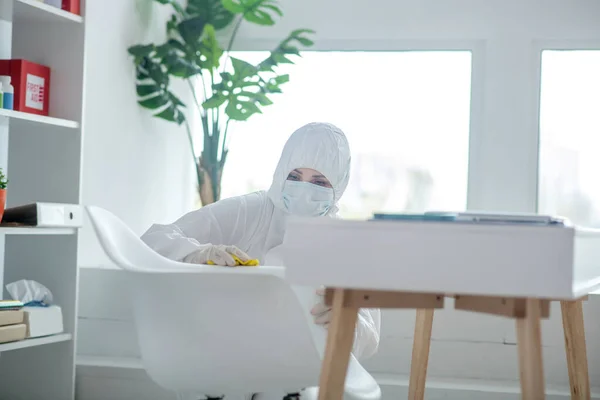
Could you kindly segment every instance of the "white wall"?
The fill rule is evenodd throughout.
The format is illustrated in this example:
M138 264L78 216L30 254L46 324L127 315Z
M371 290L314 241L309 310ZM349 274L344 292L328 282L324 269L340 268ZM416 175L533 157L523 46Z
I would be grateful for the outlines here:
M261 49L274 47L278 40L291 30L300 27L313 28L317 33L317 50L405 50L434 49L470 49L473 53L473 87L468 201L470 208L502 209L508 211L535 211L537 188L537 128L539 80L539 50L543 45L563 47L600 47L600 26L596 23L600 10L600 3L593 0L581 0L569 2L558 0L513 0L498 2L471 0L408 0L352 1L352 6L341 6L341 2L312 0L299 2L284 0L286 17L272 29L252 26L242 27L240 36L245 38L237 42L238 49Z
M164 23L169 14L168 9L146 0L86 0L86 79L85 92L86 104L84 118L85 127L82 200L84 204L104 207L119 216L135 231L140 234L154 222L171 220L192 208L193 191L193 171L184 131L172 124L158 120L136 104L134 64L127 53L129 45L158 40L164 37ZM113 265L102 250L87 219L80 235L79 250L80 279L85 288L80 291L80 303L99 305L98 310L107 310L107 315L91 318L85 311L79 313L79 330L82 334L78 347L90 341L96 344L93 354L110 355L108 349L113 343L102 335L107 330L112 332L110 321L114 319L114 310L119 310L121 306L105 307L101 305L124 296L123 290L114 292L115 283L110 279L99 286L94 285L94 272L103 277L113 277L109 273ZM136 348L137 344L133 342L130 348Z
M473 51L473 78L468 200L469 208L535 211L537 197L539 50L544 46L600 48L600 2L593 0L539 0L494 2L477 0L389 0L344 2L329 0L283 0L286 18L275 28L243 28L237 46L239 50L268 49L292 29L306 27L317 30L317 49L376 50L448 49L469 49ZM87 65L108 80L120 82L119 94L112 103L90 101L96 91L108 90L88 73L88 85L98 85L87 91L86 151L90 142L111 150L104 157L96 150L85 154L84 198L86 202L108 206L139 231L149 220L173 217L184 208L181 188L170 193L178 199L171 205L151 203L149 184L172 160L162 159L160 129L144 132L155 121L141 117L129 90L128 65L118 46L123 49L142 33L131 24L135 19L131 0L112 0L113 6L103 6L103 0L88 0L90 29L89 60L102 61L104 52L110 54L111 74L102 66ZM434 397L463 399L468 398L514 398L518 387L513 322L508 320L445 310L439 313L435 324L429 375L439 388ZM141 374L131 371L139 355L129 308L119 303L126 291L118 271L82 270L79 343L80 367L79 398L124 398L132 393L149 398L156 388ZM408 370L414 314L406 312L388 312L384 314L381 352L367 364L371 371L376 371L388 394L402 392ZM544 326L546 374L549 385L564 395L567 376L558 309L553 308L552 317ZM600 390L600 354L594 351L600 344L600 298L593 297L586 305L591 382ZM83 244L82 265L104 265L91 241ZM136 152L139 164L131 164L129 159L137 146L152 146L156 152L146 157ZM117 118L96 115L94 123L90 114L109 107L122 114ZM111 135L130 146L129 151L108 147L116 143L105 135ZM113 186L97 185L105 176L115 180ZM118 389L109 395L101 390L108 385ZM104 27L112 20L118 21L110 33ZM115 125L98 131L94 124L109 124ZM105 162L116 154L122 155L121 159ZM123 132L136 132L127 141ZM120 39L123 32L130 35L129 40ZM100 170L108 164L110 173ZM117 365L129 370L113 369ZM180 160L179 170L185 169Z
M193 196L192 163L184 131L176 125L158 120L136 104L134 66L126 50L130 45L154 41L164 37L164 21L170 14L167 8L145 0L88 0L86 20L87 37L86 48L86 109L84 117L85 130L83 168L83 204L103 207L113 212L121 218L135 231L141 234L154 221L169 221L191 208ZM87 222L82 232L79 250L79 264L84 267L105 267L111 265L96 241L95 235Z

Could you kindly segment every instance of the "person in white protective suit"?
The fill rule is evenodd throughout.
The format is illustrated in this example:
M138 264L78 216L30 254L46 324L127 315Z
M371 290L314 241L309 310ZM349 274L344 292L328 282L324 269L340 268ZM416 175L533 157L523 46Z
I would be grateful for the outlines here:
M336 217L338 210L337 204L348 184L351 158L349 144L343 132L334 125L326 123L310 123L296 130L287 141L275 171L270 189L232 198L225 199L191 212L169 225L154 225L141 237L144 242L163 256L178 261L201 264L211 261L217 265L228 266L235 265L234 255L242 260L258 259L262 265L281 265L281 246L285 233L287 216L294 215L312 217ZM380 338L380 310L362 309L359 314L353 352L356 358L367 358L377 351ZM316 324L327 326L331 318L331 310L323 304L323 292L319 290L319 301L311 311Z

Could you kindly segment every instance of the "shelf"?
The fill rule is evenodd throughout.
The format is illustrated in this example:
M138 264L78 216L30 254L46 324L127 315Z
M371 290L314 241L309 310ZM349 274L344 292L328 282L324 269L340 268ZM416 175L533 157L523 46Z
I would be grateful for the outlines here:
M81 16L68 12L46 4L38 0L13 0L14 8L13 10L14 20L29 20L37 22L65 22L82 23L83 19Z
M79 123L74 121L63 119L51 117L44 116L28 113L4 109L0 109L0 118L8 118L12 121L14 121L18 124L32 124L56 126L61 127L73 129L77 129L79 127Z
M76 233L77 228L67 227L69 228L52 228L30 227L8 227L0 226L0 235L72 235Z
M41 338L27 339L21 341L2 344L0 344L0 352L15 350L33 347L49 344L63 342L72 340L72 334L60 334Z
M141 358L135 357L118 357L96 356L92 356L78 355L76 359L76 364L79 366L93 367L108 368L135 369L143 370L144 368Z

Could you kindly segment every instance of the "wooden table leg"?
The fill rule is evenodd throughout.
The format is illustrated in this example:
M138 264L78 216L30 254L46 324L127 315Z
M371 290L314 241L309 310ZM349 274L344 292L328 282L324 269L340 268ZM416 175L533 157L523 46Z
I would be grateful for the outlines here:
M589 400L591 397L588 370L588 366L584 325L584 317L583 313L582 300L576 301L561 301L561 306L565 344L568 368L571 392L571 398L579 400Z
M541 400L545 399L545 386L543 368L543 362L541 338L541 301L537 299L526 299L525 317L516 319L520 375L522 398L524 400Z
M418 309L417 311L412 353L410 379L409 386L409 400L424 400L426 379L432 331L434 313L434 309Z
M332 310L332 320L329 326L327 340L325 356L320 379L319 392L319 400L342 400L344 392L345 380L355 335L356 326L358 315L358 308L354 306L350 306L348 300L351 290L345 289L336 289L334 295Z

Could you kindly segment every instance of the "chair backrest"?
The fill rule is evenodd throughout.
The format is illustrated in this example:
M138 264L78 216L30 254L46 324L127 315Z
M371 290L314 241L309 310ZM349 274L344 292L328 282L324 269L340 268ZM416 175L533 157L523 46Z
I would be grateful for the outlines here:
M110 212L102 208L93 206L86 206L87 211L98 238L102 246L110 259L121 268L127 270L136 270L142 268L149 268L161 262L159 255L151 249L120 219Z
M312 334L313 324L307 324L307 313L292 288L280 278L283 274L265 274L256 269L238 269L196 266L168 269L179 264L154 253L121 221L108 211L95 207L88 207L88 211L101 243L110 258L118 265L126 270L144 367L152 378L161 386L174 391L207 394L233 394L282 389L296 390L303 387L317 385L321 356ZM314 293L312 288L297 288L299 292ZM156 263L163 263L166 267L162 268Z
M273 390L294 391L304 387L317 385L321 359L303 315L303 311L294 294L280 278L261 275L206 275L190 273L136 273L128 275L133 289L133 300L137 331L145 367L154 380L163 386L174 390L193 393L202 390L211 395L230 394L243 394Z
M108 255L116 264L126 271L139 343L144 366L151 378L162 387L184 394L233 395L274 391L290 392L317 385L325 345L326 331L312 323L309 311L315 300L314 288L292 287L284 281L284 267L226 268L184 264L166 259L149 248L124 223L111 213L98 207L88 207L88 213L101 244ZM352 356L346 388L349 399L378 399L381 393L376 383Z

